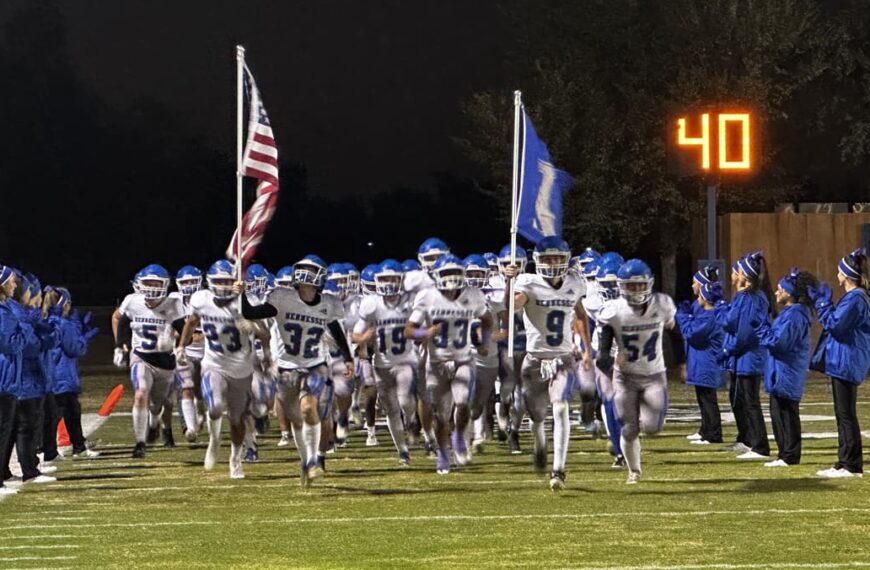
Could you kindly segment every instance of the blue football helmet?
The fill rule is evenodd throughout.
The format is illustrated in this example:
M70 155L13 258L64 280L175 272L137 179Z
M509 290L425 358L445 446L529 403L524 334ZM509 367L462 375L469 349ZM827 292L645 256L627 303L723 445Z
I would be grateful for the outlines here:
M509 243L501 249L498 255L499 272L504 273L504 268L511 264L511 247ZM515 249L515 258L519 273L524 273L528 259L526 251L522 247L518 246Z
M342 264L347 274L347 291L352 294L358 294L360 289L360 272L354 264L347 262Z
M369 264L363 268L360 274L361 287L362 293L367 295L376 294L376 282L375 277L380 267L376 264Z
M605 299L618 299L620 292L618 285L618 272L621 266L617 261L612 259L608 261L599 260L597 263L593 262L597 267L596 280L598 292L601 297Z
M167 296L170 282L170 275L165 268L157 264L151 264L142 269L137 275L134 288L138 292L144 295L146 299L153 300L161 300Z
M465 274L465 266L462 260L456 256L451 254L447 254L439 257L432 267L431 273L436 284L436 288L442 291L460 290L465 287L466 283Z
M348 290L349 284L349 277L347 267L342 263L334 263L327 266L326 277L326 284L330 292L340 296L345 294Z
M491 274L494 274L498 272L498 257L495 253L491 252L487 252L482 255L486 261L489 268Z
M423 269L427 271L431 270L435 262L443 255L449 254L450 251L445 242L437 238L429 238L422 243L418 249L418 259Z
M276 287L275 275L271 273L271 272L267 270L266 292L268 293L274 290Z
M619 253L615 252L605 252L601 257L601 262L608 262L614 260L620 265L626 262L623 257Z
M403 290L403 286L404 272L401 264L396 259L385 259L379 266L374 276L377 294L384 296L392 296L401 294Z
M223 259L215 262L208 270L206 276L208 286L217 300L228 300L234 297L232 287L236 278L234 265L229 260Z
M245 276L245 281L246 291L258 299L262 299L265 294L268 277L268 271L260 264L252 264L246 269Z
M326 280L322 290L324 294L333 296L337 297L341 297L342 293L341 289L338 283L334 281Z
M620 293L630 305L638 306L643 305L649 301L652 296L652 292L654 281L654 276L649 266L641 260L637 259L630 259L623 264L619 269L617 275L617 280Z
M571 253L570 248L566 242L557 236L549 236L540 240L536 245L533 254L536 273L543 277L551 279L564 277L568 272Z
M200 289L202 284L202 271L191 265L187 265L178 270L175 280L177 289L184 297L188 297Z
M318 256L310 253L294 264L294 282L297 284L305 284L320 287L324 285L327 269L327 264Z
M275 285L279 288L288 288L292 287L294 281L293 277L294 269L292 265L287 265L278 270L275 277Z
M475 254L471 254L462 261L465 267L465 280L468 286L479 288L484 288L488 283L491 273L488 262L483 255Z
M416 270L421 270L422 268L419 262L415 260L411 259L407 259L402 263L402 267L405 272L408 272Z

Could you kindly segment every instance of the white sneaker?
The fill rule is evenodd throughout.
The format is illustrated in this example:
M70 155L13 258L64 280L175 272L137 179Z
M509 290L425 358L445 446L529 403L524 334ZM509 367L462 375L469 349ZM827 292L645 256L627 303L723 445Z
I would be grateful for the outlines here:
M25 484L30 483L42 484L49 483L57 482L57 478L45 475L40 475L36 477L25 481L24 482Z
M642 474L638 471L633 471L629 470L629 473L625 484L633 485L638 483Z
M744 453L737 455L736 458L740 460L762 460L770 458L768 455L762 455L751 450Z
M215 466L217 461L218 447L215 442L210 440L208 447L206 451L204 462L204 466L205 470L209 471L213 470Z
M731 451L736 453L741 454L751 451L751 448L740 442L732 444L723 448L726 451Z
M41 464L38 468L40 472L44 474L48 474L55 473L58 469L57 467L50 464Z
M291 440L289 436L286 436L282 435L281 438L277 444L278 447L285 447L290 445L291 444Z
M378 440L375 434L369 434L366 441L366 446L369 447L378 446L379 444Z
M692 441L701 440L702 436L698 433L697 432L687 436L686 437L687 440Z
M235 457L231 456L229 464L230 474L230 479L244 479L245 477L242 460L240 454L239 457Z
M185 439L189 442L195 442L197 438L197 430L189 428L185 432Z
M825 478L851 478L855 477L860 478L864 475L861 473L853 473L844 468L835 468L833 467L828 469L818 471L816 474L818 477Z
M781 467L789 467L789 464L785 462L785 461L781 459L777 459L777 460L766 462L764 463L764 467L770 467L774 468Z
M83 458L90 459L95 458L100 456L100 452L88 449L86 449L82 452L73 454L73 458Z
M697 445L710 445L710 442L706 440L702 439L692 439L694 440L690 440L690 444Z
M23 479L19 476L14 476L9 478L4 481L4 485L11 486L9 487L15 488L20 487L23 483Z
M308 475L309 479L314 479L324 476L324 471L316 462L309 466Z
M19 489L5 486L1 486L3 487L0 487L0 497L5 496L16 494L19 492Z

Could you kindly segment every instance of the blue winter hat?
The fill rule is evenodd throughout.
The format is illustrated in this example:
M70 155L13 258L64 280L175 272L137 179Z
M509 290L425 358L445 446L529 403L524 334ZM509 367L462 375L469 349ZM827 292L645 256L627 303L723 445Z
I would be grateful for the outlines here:
M0 265L0 286L4 285L15 275L14 271L11 267Z
M797 280L800 270L796 267L792 267L789 271L787 275L782 278L778 283L779 286L790 295L794 297L797 287Z
M715 282L703 284L700 289L700 296L709 303L714 304L723 299L723 293L722 284L717 281Z
M759 276L761 265L761 260L763 260L763 254L760 250L755 252L748 254L738 261L739 266L746 276L756 278Z
M718 271L716 267L712 265L708 265L695 272L693 278L702 285L710 284L714 282L718 281Z
M845 276L851 280L858 282L861 280L860 264L859 257L866 256L868 252L863 248L858 248L842 258L841 259L838 264L838 268Z

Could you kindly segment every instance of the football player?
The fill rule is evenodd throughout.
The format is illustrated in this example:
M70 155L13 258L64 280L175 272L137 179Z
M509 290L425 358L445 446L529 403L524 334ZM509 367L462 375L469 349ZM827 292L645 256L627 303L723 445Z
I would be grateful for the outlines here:
M257 441L258 423L265 432L263 421L267 419L269 410L274 404L274 397L276 390L276 382L271 367L274 357L271 352L274 345L271 339L274 321L270 319L261 324L270 331L270 342L267 348L260 339L254 339L254 363L251 388L251 400L248 413L244 415L245 429L244 445L245 449L244 462L255 462L259 460L259 451ZM269 284L270 274L264 266L254 263L247 268L245 274L245 294L249 303L253 305L261 304L270 290Z
M261 306L251 306L243 296L242 301L243 316L247 319L262 319L275 318L284 344L284 350L278 359L279 382L278 398L282 399L282 407L292 426L293 435L301 458L301 484L307 487L311 480L323 475L323 468L318 463L318 455L321 448L322 422L331 412L333 387L327 363L328 349L324 336L329 333L341 353L345 366L345 378L350 379L354 372L354 363L342 324L343 308L336 298L321 293L325 283L327 265L317 255L308 255L294 265L294 289L276 288Z
M431 266L436 288L424 289L416 295L411 316L405 328L405 337L425 342L428 354L426 387L435 412L436 434L438 446L436 468L437 474L447 474L450 470L450 459L447 448L450 437L450 419L455 407L455 429L452 440L454 454L459 465L465 465L469 460L463 432L469 420L468 402L474 376L471 330L474 319L480 319L481 325L479 353L484 356L490 341L492 322L483 293L478 289L466 286L464 265L458 257L446 253Z
M618 270L617 279L620 297L604 306L597 317L601 328L597 366L605 373L613 372L614 401L617 414L622 425L620 443L629 471L627 484L636 484L641 476L641 454L639 436L641 430L648 434L658 433L663 427L668 403L666 370L662 348L662 338L666 330L675 332L678 340L673 343L675 352L681 355L684 346L674 320L676 309L672 299L664 293L653 293L654 276L647 264L636 258L625 262ZM615 339L618 348L615 364L610 352Z
M181 336L178 357L184 359L184 349L191 342L195 329L200 328L206 341L202 365L202 388L208 411L209 442L204 461L204 468L212 471L217 461L223 412L226 411L230 424L231 450L229 462L229 474L232 479L244 478L242 458L245 429L244 419L248 411L253 372L253 342L255 338L265 346L269 345L269 335L265 328L244 321L241 317L241 304L239 298L245 299L242 289L234 289L235 273L233 264L226 260L219 260L210 267L206 275L208 287L193 294L190 301L190 313Z
M519 431L525 412L524 400L522 396L522 381L520 373L526 350L526 335L522 315L516 314L512 317L506 317L513 321L514 335L513 358L508 357L507 341L499 342L499 402L496 409L501 441L507 438L510 454L521 454ZM494 286L500 285L503 291L506 281L504 277L505 270L511 263L511 247L509 243L500 250L498 259L499 267L499 277ZM515 251L515 257L518 275L526 271L527 257L526 250L518 246ZM509 308L503 293L499 295L506 311ZM506 322L505 327L510 326Z
M177 361L176 376L176 382L180 392L180 406L184 429L184 435L189 442L195 441L200 426L204 420L204 405L201 389L201 362L204 355L204 340L201 328L193 331L191 342L185 348L185 356L184 363ZM190 300L192 295L201 289L202 281L202 272L194 266L188 265L181 268L176 275L176 285L178 292L181 296L186 315L190 315Z
M581 303L585 290L585 282L568 268L571 254L568 244L559 237L550 236L541 239L536 245L533 254L536 274L521 275L513 285L513 279L518 274L516 266L510 265L504 269L507 279L505 298L514 293L516 309L522 311L527 335L527 352L522 364L521 374L526 407L531 418L534 437L534 467L539 472L543 472L546 465L547 448L544 427L548 404L552 402L554 423L554 460L549 485L553 491L564 489L566 459L570 434L569 404L576 382L576 371L572 338L574 331L581 336L585 350L582 354L583 367L591 367L591 353L586 314Z
M405 433L406 427L414 417L416 406L416 388L417 356L412 345L404 336L405 325L412 313L412 301L402 288L404 273L402 267L396 260L386 259L379 267L375 275L377 296L367 295L360 304L358 319L353 331L353 341L363 346L374 340L376 344L373 359L377 393L387 418L388 427L402 465L410 465L410 458Z
M127 295L119 308L115 339L115 365L124 366L126 347L132 346L132 352L130 356L131 382L135 391L132 414L134 436L136 441L132 456L136 458L144 458L149 425L149 411L155 420L168 405L175 375L176 361L173 351L175 344L175 333L182 330L186 312L180 296L170 296L168 292L170 277L166 269L159 265L153 264L146 267L137 274L134 283L135 293ZM171 424L165 424L164 429L171 429Z

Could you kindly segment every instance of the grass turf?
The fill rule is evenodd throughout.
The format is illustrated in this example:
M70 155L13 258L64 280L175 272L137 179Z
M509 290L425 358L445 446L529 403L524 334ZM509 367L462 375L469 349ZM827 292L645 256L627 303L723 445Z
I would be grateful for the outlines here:
M836 439L805 439L802 465L784 469L767 469L757 462L738 462L719 445L693 446L684 439L698 424L683 419L694 407L694 392L680 383L671 383L671 419L662 434L642 440L644 477L637 486L625 486L626 472L612 470L605 440L594 440L581 429L573 428L567 471L567 490L555 495L531 469L530 433L522 433L523 455L509 456L504 444L493 443L468 466L443 477L434 473L434 461L413 449L411 468L400 468L386 428L379 428L380 447L365 448L363 432L354 432L348 446L328 458L328 474L309 489L300 488L295 449L277 447L277 421L262 441L259 464L245 464L246 480L228 479L228 433L215 472L202 470L205 435L195 445L179 442L177 449L150 448L146 460L131 460L131 417L114 415L91 439L100 442L101 458L60 462L55 485L31 485L0 503L0 568L350 568L458 568L462 567L603 568L870 568L870 491L866 480L820 480L814 471L831 466L836 458ZM811 379L802 409L804 433L836 432L829 388L822 378ZM113 385L127 380L114 369L94 365L85 369L84 412L95 412ZM859 414L866 430L870 425L870 398L859 399ZM128 413L132 399L129 389L116 411ZM734 424L726 425L726 440L734 435Z

